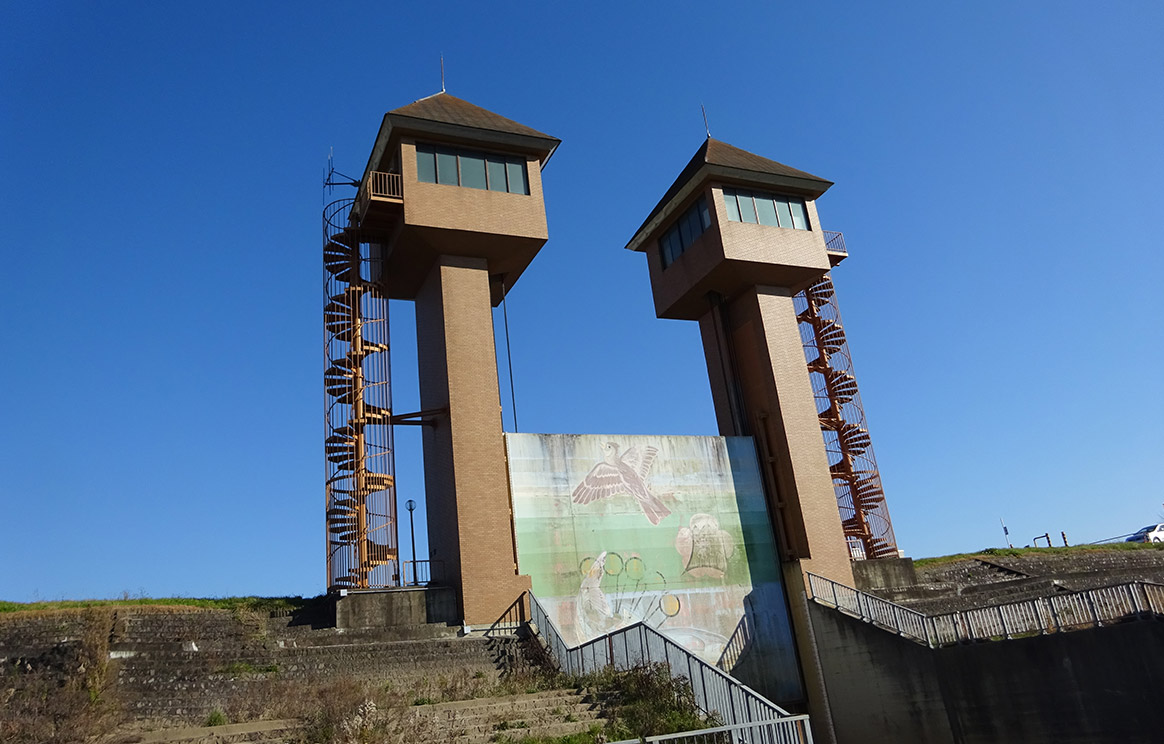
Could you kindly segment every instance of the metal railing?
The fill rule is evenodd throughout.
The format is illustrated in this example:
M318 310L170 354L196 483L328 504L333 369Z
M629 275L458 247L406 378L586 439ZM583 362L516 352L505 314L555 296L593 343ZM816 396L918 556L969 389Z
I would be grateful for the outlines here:
M443 562L430 560L402 561L404 586L423 586L440 581L443 577Z
M524 591L485 631L485 636L511 635L517 633L529 619L526 609L526 600L529 594Z
M372 171L361 185L357 197L357 204L356 211L361 217L365 214L369 203L372 199L389 200L403 200L403 194L402 179L400 173L395 173Z
M547 650L563 672L578 675L599 671L609 666L622 670L653 663L665 663L674 678L684 677L690 682L696 706L705 714L717 716L728 728L753 726L762 722L771 722L771 731L779 730L784 738L754 738L750 735L732 740L752 742L785 742L812 743L811 733L806 716L794 716L734 678L699 658L655 629L640 622L573 647L568 645L536 597L529 594L531 619L547 646ZM693 736L699 732L687 732Z
M801 742L811 742L811 736L807 714L777 720L717 727L708 729L619 741L612 744L636 744L662 742L677 744L734 744L741 742L760 744L797 744Z
M833 253L846 256L848 255L843 233L835 231L823 230L822 231L826 244L826 252Z
M830 606L932 648L978 640L997 640L1037 634L1047 634L1103 625L1135 618L1152 617L1164 614L1164 585L1146 582L1133 582L1095 589L928 616L883 599L810 573L809 588L813 601Z

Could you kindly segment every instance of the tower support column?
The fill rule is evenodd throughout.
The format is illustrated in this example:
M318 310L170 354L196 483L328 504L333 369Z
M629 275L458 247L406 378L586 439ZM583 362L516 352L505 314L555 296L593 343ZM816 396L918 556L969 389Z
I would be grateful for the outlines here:
M760 286L747 288L736 297L711 310L700 320L720 431L724 435L753 435L769 485L770 512L777 517L775 525L785 552L784 559L798 561L802 571L810 571L850 586L853 582L849 553L841 536L842 530L812 389L800 344L800 333L789 288ZM737 396L741 401L738 414L730 409Z
M416 312L421 408L448 411L422 433L430 557L442 565L445 579L458 589L459 608L466 625L488 624L498 619L530 586L530 578L517 573L492 321L488 264L486 259L439 255L416 296Z

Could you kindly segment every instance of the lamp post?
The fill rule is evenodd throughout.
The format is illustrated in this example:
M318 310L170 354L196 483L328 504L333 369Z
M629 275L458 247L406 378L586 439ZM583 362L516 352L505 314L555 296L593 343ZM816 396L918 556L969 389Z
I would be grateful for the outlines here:
M416 502L412 499L407 499L405 506L409 513L410 531L412 554L413 576L413 585L417 584L418 580L416 560L415 539L415 534L413 517L413 513L416 507Z

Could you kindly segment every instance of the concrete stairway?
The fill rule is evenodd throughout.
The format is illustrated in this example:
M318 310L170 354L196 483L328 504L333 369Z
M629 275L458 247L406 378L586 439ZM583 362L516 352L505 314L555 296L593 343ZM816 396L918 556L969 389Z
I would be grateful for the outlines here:
M562 736L586 731L603 723L598 706L580 692L572 690L553 690L544 692L416 706L414 715L426 719L432 734L430 741L451 742L458 744L478 744L521 739L527 736Z
M276 720L206 727L179 728L148 732L140 734L123 734L116 740L140 744L285 744L296 740L296 735L302 723L296 720Z
M324 633L319 636L301 636L290 646L285 639L268 639L265 645L251 643L206 651L199 640L123 643L113 649L118 691L127 712L139 719L203 720L212 710L229 710L244 702L279 696L281 687L297 683L315 684L343 678L382 681L389 680L397 688L423 684L427 680L457 676L496 682L507 659L515 653L516 639L452 638L406 641L378 640L374 633L344 634Z

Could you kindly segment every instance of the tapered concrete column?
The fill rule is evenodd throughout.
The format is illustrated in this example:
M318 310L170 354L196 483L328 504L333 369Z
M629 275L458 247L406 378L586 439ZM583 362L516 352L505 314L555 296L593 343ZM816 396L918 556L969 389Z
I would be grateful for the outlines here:
M457 587L463 619L469 625L489 624L498 619L530 586L529 576L518 576L498 387L487 260L479 258L440 256L419 290L416 300L421 405L424 410L447 409L447 415L438 416L436 426L424 428L423 442L427 512L431 559L442 562L446 579Z

